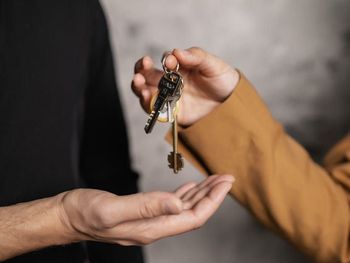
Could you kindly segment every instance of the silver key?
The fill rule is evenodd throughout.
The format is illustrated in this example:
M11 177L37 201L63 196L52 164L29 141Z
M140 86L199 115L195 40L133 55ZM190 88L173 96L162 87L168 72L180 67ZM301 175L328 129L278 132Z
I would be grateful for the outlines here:
M167 108L167 121L171 123L174 122L174 116L173 112L174 108L172 107L171 102L168 101L166 106Z
M159 92L158 96L154 104L153 109L148 119L144 129L147 134L151 132L159 116L160 112L164 110L164 106L169 102L170 102L169 106L174 107L170 104L175 103L180 98L183 84L183 79L181 75L177 72L166 70L160 81L158 86Z

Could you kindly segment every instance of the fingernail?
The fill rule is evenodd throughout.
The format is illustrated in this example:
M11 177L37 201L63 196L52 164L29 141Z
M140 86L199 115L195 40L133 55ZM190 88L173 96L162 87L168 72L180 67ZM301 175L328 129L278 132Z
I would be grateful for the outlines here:
M151 58L148 56L146 56L143 58L142 65L144 68L148 66L146 65L149 65L151 62Z
M141 93L142 97L147 98L150 92L149 90L145 89L141 91Z

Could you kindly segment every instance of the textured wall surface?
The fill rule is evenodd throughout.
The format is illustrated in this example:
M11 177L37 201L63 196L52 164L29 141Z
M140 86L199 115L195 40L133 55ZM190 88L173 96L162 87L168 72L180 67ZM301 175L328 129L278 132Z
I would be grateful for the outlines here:
M192 46L200 46L225 59L229 64L242 70L251 80L270 107L275 117L285 125L287 130L307 148L317 161L327 149L349 130L350 112L349 102L350 94L350 0L272 0L268 1L250 0L216 0L188 1L102 0L110 25L111 37L116 59L121 94L128 123L132 154L135 168L142 174L140 183L144 191L159 189L171 190L184 181L199 180L203 177L187 163L186 169L179 175L175 176L167 169L166 157L171 148L163 139L167 126L158 125L151 135L145 136L143 129L147 117L141 110L129 87L133 69L133 63L140 57L147 54L159 62L162 53L175 47L186 48ZM217 262L223 263L240 262L309 262L302 255L284 241L261 226L241 207L232 198L227 198L223 206L213 218L200 230L174 238L170 238L147 247L146 254L149 263L194 262L208 263Z

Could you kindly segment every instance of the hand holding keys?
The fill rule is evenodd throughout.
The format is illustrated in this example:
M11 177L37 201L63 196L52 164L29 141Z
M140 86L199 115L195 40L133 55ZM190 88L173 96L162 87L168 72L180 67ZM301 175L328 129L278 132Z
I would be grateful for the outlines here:
M140 98L140 102L145 111L149 110L150 104L153 111L145 128L147 133L150 133L156 121L173 122L173 133L177 136L176 123L177 122L185 128L192 125L211 112L229 97L239 81L239 75L236 70L219 58L198 47L193 47L185 50L175 49L170 53L167 53L163 58L163 71L154 67L152 59L146 56L137 61L135 65L135 74L132 83L132 88L135 94ZM185 87L178 89L180 82L174 82L168 78L168 73L179 74L179 80L183 78ZM180 91L181 100L172 98L169 94L175 94L174 90ZM177 137L174 136L174 152L177 153ZM172 161L171 167L177 164L176 157L169 157ZM180 64L181 65L182 77L178 72ZM170 85L163 91L162 87L168 84ZM176 121L171 120L176 115ZM173 72L169 68L175 69ZM178 169L175 167L174 172Z
M152 130L157 120L164 121L164 114L166 115L165 122L173 122L176 108L176 104L180 97L182 93L183 83L183 79L179 72L179 64L177 64L175 71L172 71L167 68L165 64L166 62L166 58L172 53L166 53L162 59L162 64L164 73L159 82L158 87L158 93L155 101L151 107L151 112L144 129L146 133L151 133ZM159 116L162 114L162 117Z
M153 98L154 103L151 103L151 112L148 119L144 129L147 134L151 132L157 120L164 122L164 121L172 123L173 139L173 150L168 156L169 167L173 169L174 173L176 173L183 168L184 164L181 154L177 152L178 135L177 130L177 117L178 101L181 97L183 85L183 78L179 72L179 63L176 67L174 72L166 67L166 59L172 53L166 53L162 59L162 64L164 73L159 82L158 87L158 91L157 96Z

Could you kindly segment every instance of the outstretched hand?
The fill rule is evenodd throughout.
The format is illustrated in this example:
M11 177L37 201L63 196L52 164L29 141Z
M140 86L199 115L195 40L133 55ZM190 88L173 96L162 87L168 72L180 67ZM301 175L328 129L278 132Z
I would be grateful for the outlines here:
M191 125L209 113L229 96L237 84L239 79L239 75L237 71L220 59L199 48L194 47L186 50L174 49L171 55L167 57L166 64L167 68L174 69L179 62L180 67L180 71L184 78L184 85L183 94L180 100L180 109L178 113L178 123L183 126L187 126ZM148 56L145 56L136 62L134 72L135 73L132 83L132 89L136 95L140 98L140 102L145 111L149 112L151 98L157 91L158 82L164 72L154 67L152 59Z
M226 175L215 175L209 177L199 184L193 183L186 184L177 189L174 193L160 192L139 193L134 195L118 196L108 192L90 189L80 189L67 192L62 198L62 203L60 213L63 224L69 229L73 236L79 235L78 240L91 240L114 243L118 243L124 245L139 245L148 244L162 238L179 234L201 227L214 213L223 201L226 195L231 188L234 180L232 176Z

